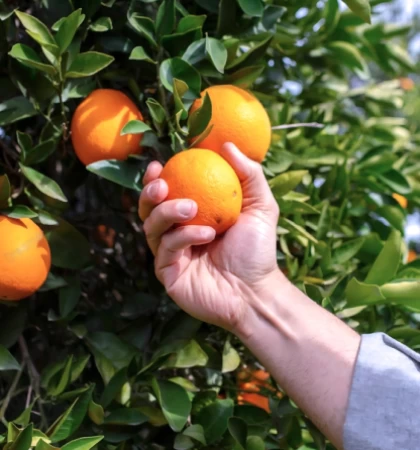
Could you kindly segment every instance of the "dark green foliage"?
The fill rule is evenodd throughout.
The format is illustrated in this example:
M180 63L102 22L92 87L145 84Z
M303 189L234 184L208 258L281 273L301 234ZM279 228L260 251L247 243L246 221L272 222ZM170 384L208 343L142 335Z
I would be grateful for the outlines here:
M420 186L417 126L404 113L405 94L398 78L414 68L405 48L406 27L377 23L371 26L369 0L346 0L349 9L340 9L338 0L265 1L261 0L106 0L50 0L22 1L0 0L0 215L32 218L43 227L51 247L53 266L47 282L37 294L17 304L0 305L0 443L9 450L55 450L88 450L93 447L112 449L333 449L287 397L279 398L267 389L272 415L252 406L237 406L237 373L241 365L255 366L255 359L229 333L198 322L177 309L153 275L153 264L136 211L143 170L151 159L164 161L206 131L213 107L207 97L202 108L188 120L188 109L203 88L213 84L230 83L254 90L269 112L274 129L272 146L263 166L282 213L278 229L278 265L307 294L361 332L385 331L415 348L420 347L419 307L420 265L417 261L405 266L407 249L402 238L407 213L392 196L395 192L408 198L410 211L420 203ZM85 168L76 158L71 145L70 121L77 104L98 86L121 89L137 103L147 121L126 123L123 133L144 133L143 154L123 162L102 161ZM285 129L281 126L305 122L313 125Z

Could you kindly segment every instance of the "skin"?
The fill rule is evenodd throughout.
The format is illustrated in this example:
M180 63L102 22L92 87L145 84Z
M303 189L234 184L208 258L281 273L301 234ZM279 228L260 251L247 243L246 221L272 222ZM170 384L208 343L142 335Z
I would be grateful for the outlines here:
M278 268L276 258L276 230L279 214L279 209L264 176L261 166L243 155L233 144L226 143L220 153L232 166L240 179L244 195L242 212L237 222L221 237L216 238L213 228L202 226L189 226L173 229L173 225L192 219L197 214L197 205L189 199L165 201L169 188L159 176L163 167L157 162L151 162L144 177L145 188L142 192L139 205L139 214L144 223L144 230L150 247L155 256L156 275L165 287L170 297L185 311L196 318L222 327L234 333L254 354L295 402L338 448L343 448L342 435L352 377L361 337L333 315L316 304L288 281Z

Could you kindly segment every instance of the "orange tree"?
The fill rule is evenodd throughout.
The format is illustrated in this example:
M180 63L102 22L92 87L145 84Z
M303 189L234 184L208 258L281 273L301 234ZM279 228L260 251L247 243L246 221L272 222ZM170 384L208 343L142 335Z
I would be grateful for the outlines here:
M205 140L214 107L207 95L199 112L188 119L189 109L202 90L212 85L231 84L252 90L268 111L273 129L271 148L262 165L281 210L278 231L278 264L288 277L312 298L360 332L385 331L416 349L420 344L419 261L406 264L407 249L403 239L406 214L420 202L420 187L417 124L407 123L404 111L404 92L398 79L412 70L412 63L403 46L410 27L369 21L382 0L298 0L129 0L0 0L0 215L20 227L25 227L22 217L36 223L51 248L51 270L39 291L20 301L3 300L0 307L0 440L5 448L20 450L116 448L157 449L329 449L333 448L268 375L256 383L252 374L262 369L242 345L228 333L190 318L173 304L153 275L153 258L147 248L136 208L142 174L149 160L166 161L172 154L188 147L193 136ZM84 143L94 124L88 122L78 140L82 153L102 140L107 146L111 129L117 129L116 143L123 133L131 143L141 141L141 153L136 151L126 160L103 160L84 166L74 154L70 123L77 106L95 89L112 88L128 96L132 114L127 124L113 111L114 101L97 107L98 134ZM30 244L12 241L21 235L5 228L0 237L0 287L9 275L43 271L21 257ZM408 210L401 207L394 194L408 198ZM33 248L28 256L39 255Z

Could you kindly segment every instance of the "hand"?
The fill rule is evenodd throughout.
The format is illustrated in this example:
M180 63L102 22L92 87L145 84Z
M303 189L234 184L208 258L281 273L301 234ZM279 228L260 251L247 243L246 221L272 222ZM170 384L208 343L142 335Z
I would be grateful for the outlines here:
M268 185L260 165L244 156L233 144L225 144L220 155L233 167L241 182L243 193L243 208L237 222L222 237L216 237L214 229L207 226L187 226L173 229L173 225L190 220L197 214L197 204L189 199L165 201L168 194L168 187L165 181L159 178L163 167L157 162L151 162L144 177L144 188L140 199L139 214L144 223L144 230L150 247L155 256L155 268L158 279L162 282L171 298L185 311L198 319L221 326L232 331L239 331L250 308L249 302L251 298L258 298L267 287L268 280L283 276L278 269L276 257L276 230L279 213L279 209Z

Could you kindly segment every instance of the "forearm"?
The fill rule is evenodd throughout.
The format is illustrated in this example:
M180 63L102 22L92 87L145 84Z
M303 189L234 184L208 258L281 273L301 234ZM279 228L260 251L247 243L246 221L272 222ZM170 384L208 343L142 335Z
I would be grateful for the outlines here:
M307 415L326 435L337 447L341 448L344 422L354 368L360 342L360 336L334 316L316 304L290 283L279 273L268 282L263 298L250 294L247 301L250 306L245 321L237 335L244 343L267 368L279 384Z

